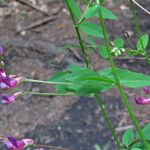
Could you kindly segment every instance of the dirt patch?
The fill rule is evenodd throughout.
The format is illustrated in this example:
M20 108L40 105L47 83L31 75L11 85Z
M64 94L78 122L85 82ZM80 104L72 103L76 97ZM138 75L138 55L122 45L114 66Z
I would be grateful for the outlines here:
M3 4L0 8L0 23L0 33L1 31L0 43L6 50L6 62L11 70L19 75L24 75L29 78L46 80L58 69L60 70L64 68L69 64L82 64L81 54L79 49L67 51L63 51L61 47L62 46L67 43L74 43L76 39L71 20L65 5L63 1L59 0L54 2L51 0L37 0L35 4L44 8L50 13L59 17L50 22L39 27L17 33L18 29L29 25L43 18L42 14L26 6L20 4L13 1L9 1ZM1 111L0 114L0 133L3 135L11 135L21 137L32 137L37 143L60 146L70 148L70 150L94 150L93 146L97 143L104 146L112 138L107 126L97 107L96 102L92 99L87 98L65 97L42 97L29 95L21 98L15 104L7 106L0 106ZM129 46L129 42L125 34L126 31L134 31L133 19L129 11L128 5L127 3L123 3L116 4L114 0L109 0L108 7L118 15L120 19L114 22L110 21L107 22L107 29L110 34L111 39L121 35L126 39L126 46ZM116 94L116 89L104 94L102 99L112 120L113 124L116 128L123 126L131 125L131 122L121 102L119 94ZM140 60L133 60L128 59L124 60L116 60L116 64L121 67L136 71L142 72L148 75L150 70L148 65L144 62ZM141 89L124 89L138 117L141 124L149 122L148 105L144 112L140 111L141 107L135 107L134 98L137 94L141 93ZM55 88L47 86L35 84L24 84L22 88L27 90L41 92L53 92ZM140 10L138 12L140 20L140 26L143 32L150 34L149 25L149 16ZM101 69L109 65L107 61L103 61L100 57L93 53L90 57L92 65L95 69ZM145 1L140 1L143 6L150 10L149 0ZM137 39L134 33L132 39L135 44ZM126 6L126 10L121 10L121 5ZM115 149L112 140L111 142L113 149ZM122 131L117 133L122 134ZM30 2L35 2L31 0Z

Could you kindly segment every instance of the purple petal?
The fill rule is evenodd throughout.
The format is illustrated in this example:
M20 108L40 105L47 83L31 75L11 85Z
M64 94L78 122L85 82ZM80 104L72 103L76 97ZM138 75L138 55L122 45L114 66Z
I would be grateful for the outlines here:
M9 136L7 137L10 142L16 147L17 147L17 142L15 138L13 137Z
M17 142L17 148L22 149L24 148L25 144L22 140L18 141Z
M0 47L0 56L3 56L4 55L4 51L2 47Z
M144 87L144 89L145 93L150 94L150 87Z
M4 142L4 147L8 150L14 150L14 147L12 143L10 142L6 142L5 144Z

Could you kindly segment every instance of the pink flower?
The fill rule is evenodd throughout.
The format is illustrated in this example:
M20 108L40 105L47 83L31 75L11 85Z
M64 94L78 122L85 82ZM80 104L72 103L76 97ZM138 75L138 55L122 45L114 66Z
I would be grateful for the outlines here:
M4 104L10 104L14 102L17 98L19 96L23 93L22 92L18 92L10 96L6 95L7 94L2 94L1 96L2 98L1 103Z
M31 139L27 139L17 140L13 137L9 136L8 135L7 140L4 141L4 147L8 150L22 150L28 146L33 145L33 140Z
M150 94L150 87L144 87L144 89L145 93Z
M137 96L135 99L136 103L140 105L145 105L150 104L150 98L145 99L140 97L141 96Z

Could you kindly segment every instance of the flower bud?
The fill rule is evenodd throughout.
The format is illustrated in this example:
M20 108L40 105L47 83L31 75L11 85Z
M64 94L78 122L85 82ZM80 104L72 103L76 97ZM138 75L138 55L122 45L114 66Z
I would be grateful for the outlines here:
M150 94L150 87L144 87L144 92L148 94Z
M136 103L140 105L145 105L150 104L150 98L146 99L142 98L139 96L138 95L135 99Z

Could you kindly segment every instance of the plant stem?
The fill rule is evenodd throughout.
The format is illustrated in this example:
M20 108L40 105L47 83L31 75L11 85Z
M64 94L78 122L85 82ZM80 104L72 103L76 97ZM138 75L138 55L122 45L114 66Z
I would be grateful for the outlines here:
M121 145L116 134L115 135L115 131L108 116L107 117L107 113L106 113L104 108L103 107L102 103L98 96L98 94L95 94L95 98L98 104L99 108L101 112L104 117L104 118L110 129L112 134L114 137L114 139L116 142L119 150L121 149ZM74 17L74 16L68 3L68 0L66 0L66 3L69 11L71 15L72 21L73 21L76 32L80 46L81 47L82 53L84 57L84 58L87 68L89 67L89 64L87 56L85 53L85 49L80 33Z
M78 40L81 48L85 63L86 63L87 69L89 67L89 63L85 50L83 42L78 28L78 24L76 23L75 18L73 14L69 5L68 0L66 0L66 3L71 16L74 26L75 30L77 34Z
M23 82L28 82L39 83L48 84L52 84L57 85L55 84L62 85L69 85L73 83L65 82L56 82L46 81L40 80L28 79L24 79Z
M61 150L70 150L65 148L60 147L50 146L38 144L35 144L32 146L37 147L43 147L52 149Z
M113 135L116 142L118 146L118 149L121 149L121 146L117 136L116 137L115 131L110 121L110 120L107 115L104 108L102 103L99 97L98 98L98 94L95 94L95 98L102 113L105 119L105 120L107 123L111 131L112 135Z
M146 50L145 50L141 36L141 34L138 22L136 15L134 4L132 0L130 0L131 8L133 15L135 25L135 29L138 36L139 41L140 39L141 48L142 46L142 51L146 52L145 53L144 55L148 63L150 64L148 55Z
M116 83L116 84L118 87L118 89L122 98L123 102L124 103L132 121L134 124L139 134L146 149L148 150L148 146L144 136L143 135L143 134L137 120L136 119L136 118L132 110L132 108L131 108L125 95L122 87L118 76L116 70L115 65L113 61L109 45L109 41L107 36L106 29L104 23L103 15L102 14L101 9L100 9L99 13L100 25L101 23L102 31L104 36L104 40L107 52L109 56L110 65L112 70L112 72L114 76Z
M48 96L77 96L73 94L68 94L54 93L43 93L35 92L27 91L23 91L23 94L30 94L35 95Z

